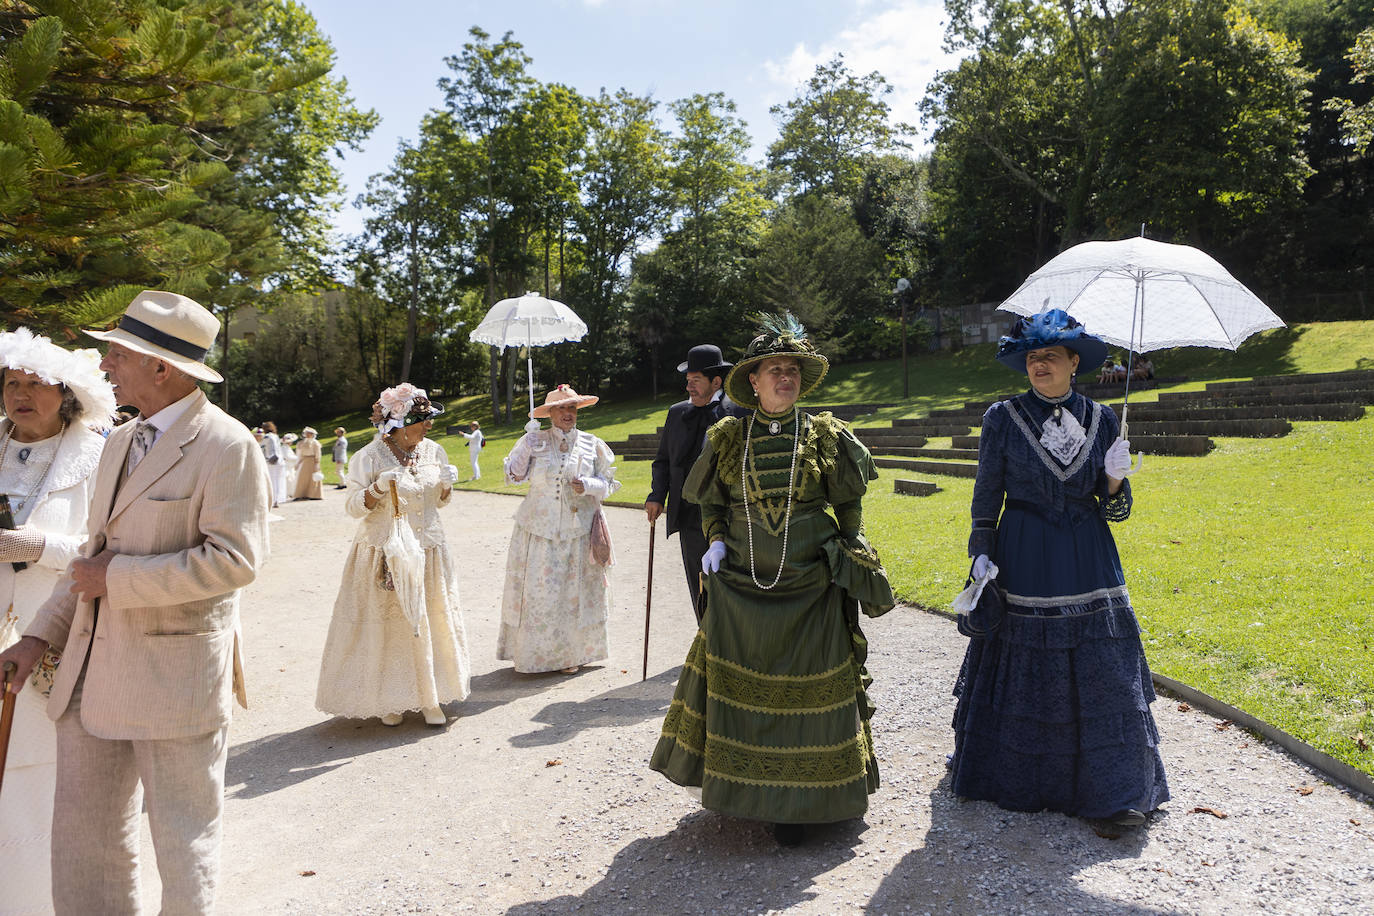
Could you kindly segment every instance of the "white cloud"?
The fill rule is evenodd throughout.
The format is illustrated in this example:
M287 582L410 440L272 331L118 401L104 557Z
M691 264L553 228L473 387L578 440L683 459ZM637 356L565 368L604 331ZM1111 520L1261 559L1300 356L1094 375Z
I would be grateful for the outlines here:
M856 2L856 22L833 37L813 46L799 42L784 59L765 61L764 67L767 77L777 87L779 101L794 97L804 82L812 76L817 65L829 61L838 53L842 54L849 69L858 76L878 70L894 89L886 98L894 122L905 122L919 128L918 104L924 96L926 87L937 72L954 68L960 58L946 53L941 49L944 33L944 8L942 0L904 0L883 4L868 0Z

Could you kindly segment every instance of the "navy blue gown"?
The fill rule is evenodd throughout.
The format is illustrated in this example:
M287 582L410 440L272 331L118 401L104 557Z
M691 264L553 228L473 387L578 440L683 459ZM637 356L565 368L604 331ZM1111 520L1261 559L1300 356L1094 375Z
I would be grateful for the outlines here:
M1106 522L1125 520L1132 506L1129 480L1115 496L1109 496L1102 458L1120 432L1115 412L1073 391L1057 405L1032 391L993 405L983 418L969 555L988 554L999 567L998 583L1006 592L1006 611L999 625L984 637L971 639L955 688L953 791L961 797L991 801L1008 810L1054 810L1075 816L1101 819L1131 808L1149 813L1169 798L1154 720L1149 707L1155 696L1117 550ZM1073 412L1088 438L1066 465L1040 445L1041 432L1056 408Z

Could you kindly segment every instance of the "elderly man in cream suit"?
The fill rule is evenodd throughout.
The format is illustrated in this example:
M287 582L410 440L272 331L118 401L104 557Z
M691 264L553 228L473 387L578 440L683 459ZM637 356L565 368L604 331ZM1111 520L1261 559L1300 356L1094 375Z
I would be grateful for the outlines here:
M138 874L139 817L145 796L163 889L162 914L211 912L218 873L223 787L232 694L244 702L238 640L238 591L252 581L267 554L271 488L261 451L245 427L209 403L196 382L222 380L203 360L219 329L213 314L183 295L144 290L111 332L86 332L109 343L103 363L120 401L140 409L139 423L128 422L111 433L96 473L86 543L19 642L0 656L18 663L18 685L49 644L63 651L47 712L57 721L58 772L53 828L53 898L58 913L137 913L141 907Z

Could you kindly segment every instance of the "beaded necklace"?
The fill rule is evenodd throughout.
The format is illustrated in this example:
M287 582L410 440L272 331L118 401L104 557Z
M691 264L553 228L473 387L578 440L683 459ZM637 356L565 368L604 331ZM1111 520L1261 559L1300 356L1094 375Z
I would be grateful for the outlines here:
M783 537L781 555L778 571L772 583L765 585L759 581L756 571L752 520L750 516L747 472L754 415L750 415L749 424L746 429L743 452L741 474L741 484L744 491L744 505L748 543L751 578L757 587L764 590L770 590L776 587L780 581L785 565L793 497L795 486L795 473L799 449L800 410L794 412L794 439L783 527ZM781 431L781 424L772 421Z
M49 454L45 465L32 486L27 493L13 508L15 515L20 514L41 489L47 478L67 427L67 421L63 417L57 439L57 443ZM6 431L3 443L0 443L0 468L3 467L4 459L12 439L14 427L12 423L10 428Z

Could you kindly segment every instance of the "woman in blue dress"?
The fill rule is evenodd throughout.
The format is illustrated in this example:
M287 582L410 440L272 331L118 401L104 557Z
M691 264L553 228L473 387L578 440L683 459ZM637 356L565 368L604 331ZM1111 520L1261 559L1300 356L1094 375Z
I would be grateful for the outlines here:
M1132 508L1130 452L1113 411L1071 390L1073 376L1096 368L1106 356L1106 346L1060 309L1021 320L1000 345L997 360L1029 376L1030 391L993 405L983 417L969 547L974 579L994 577L1006 600L1000 620L984 621L970 642L955 688L953 790L959 797L987 800L1011 810L1051 810L1131 827L1169 798L1150 704L1155 697L1116 547L1107 523L1125 521Z

